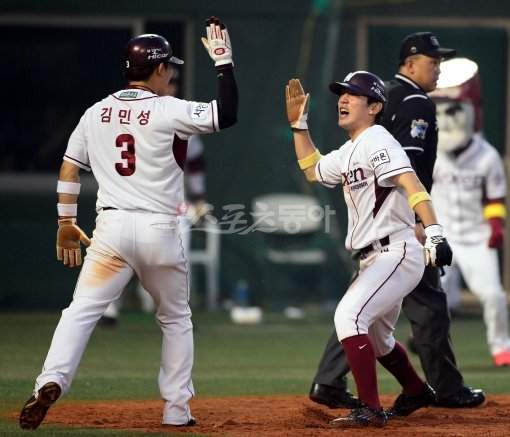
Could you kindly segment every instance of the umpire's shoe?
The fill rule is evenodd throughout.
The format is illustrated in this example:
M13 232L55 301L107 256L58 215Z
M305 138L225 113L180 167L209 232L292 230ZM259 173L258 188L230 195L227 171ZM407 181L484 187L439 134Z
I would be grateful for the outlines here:
M484 392L480 389L472 389L472 388L463 386L458 392L453 395L445 397L438 397L433 406L444 408L473 408L481 405L485 400L485 396Z
M414 396L410 396L403 392L398 396L393 405L386 412L388 417L399 416L407 416L421 408L433 405L436 400L436 393L426 382L424 388L420 395Z
M23 407L20 414L19 422L22 429L36 429L42 422L49 408L61 395L61 387L56 383L52 382L48 382L37 392L37 399L33 394Z
M381 408L380 410L376 410L366 405L362 404L357 408L353 409L347 417L338 418L331 421L330 424L336 427L348 428L357 427L383 427L388 420L388 417L385 411Z
M355 408L361 405L359 399L352 395L350 391L346 389L340 389L325 385L314 383L310 390L309 397L312 401L326 406L333 409L340 408Z

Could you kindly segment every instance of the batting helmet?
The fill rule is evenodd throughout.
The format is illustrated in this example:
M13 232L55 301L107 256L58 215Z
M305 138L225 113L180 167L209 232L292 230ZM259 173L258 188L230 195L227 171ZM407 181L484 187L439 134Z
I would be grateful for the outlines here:
M329 90L335 94L340 95L346 91L350 91L355 94L368 97L385 104L387 100L384 83L377 75L364 71L356 71L348 74L345 78L343 82L336 82L329 84Z
M163 62L178 64L182 64L185 62L180 59L172 56L171 46L165 38L155 34L143 34L130 40L126 46L125 51L125 64L124 68L126 71L140 69L147 67L151 65Z

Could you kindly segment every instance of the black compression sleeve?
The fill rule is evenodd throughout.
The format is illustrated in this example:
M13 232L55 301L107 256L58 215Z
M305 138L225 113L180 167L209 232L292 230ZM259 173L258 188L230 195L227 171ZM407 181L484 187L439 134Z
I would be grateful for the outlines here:
M238 104L238 91L233 69L229 68L230 69L224 69L218 72L218 93L217 97L218 117L219 126L220 130L227 128L233 125L237 122Z

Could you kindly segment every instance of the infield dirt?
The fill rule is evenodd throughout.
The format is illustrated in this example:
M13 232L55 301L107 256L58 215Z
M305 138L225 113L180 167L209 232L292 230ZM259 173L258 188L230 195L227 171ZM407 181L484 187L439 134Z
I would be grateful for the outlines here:
M334 410L313 403L305 396L195 398L191 402L192 413L199 421L197 425L185 428L165 427L160 424L163 401L116 401L83 403L67 402L58 403L50 409L44 422L41 426L55 424L81 428L99 428L134 431L139 433L164 432L240 437L286 437L347 435L352 436L401 436L426 437L478 436L489 437L510 435L510 395L488 395L486 402L482 406L472 409L454 409L428 408L420 410L408 417L392 419L381 429L338 429L327 424L334 418L347 415L349 410L340 409ZM392 404L395 396L383 395L380 400L386 408ZM13 412L12 417L17 419L17 413Z

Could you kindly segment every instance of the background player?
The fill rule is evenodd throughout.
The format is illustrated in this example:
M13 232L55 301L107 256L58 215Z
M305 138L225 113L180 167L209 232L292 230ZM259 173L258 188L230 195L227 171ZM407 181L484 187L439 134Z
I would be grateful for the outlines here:
M157 305L156 319L163 333L162 355L158 381L164 405L162 424L179 426L195 424L188 403L194 394L191 373L193 362L193 340L186 259L183 252L177 217L179 206L184 200L183 187L183 168L187 140L191 134L210 133L232 126L237 120L237 87L233 71L232 52L228 32L219 19L212 17L206 21L207 38L201 38L216 67L218 86L217 99L208 103L187 101L165 96L165 90L173 73L172 63L183 64L181 60L172 56L170 45L163 37L156 35L142 35L129 41L125 50L125 75L129 82L127 88L110 95L87 110L70 138L61 168L57 190L59 194L57 245L57 257L70 267L81 264L80 239L85 239L76 224L80 169L92 170L99 186L96 207L98 214L92 240L69 307L63 311L41 373L37 378L33 395L22 408L19 421L22 429L36 429L42 422L49 407L69 389L93 329L108 305L120 296L131 277L136 274Z
M361 403L348 417L336 419L330 423L340 426L383 426L388 419L379 401L376 372L376 358L402 385L405 394L396 399L395 406L402 409L411 399L414 410L427 405L436 397L432 388L421 379L412 365L405 350L393 337L394 326L398 319L403 298L417 285L424 271L423 250L414 233L414 209L425 225L427 264L440 266L451 263L452 254L437 220L428 194L416 175L406 154L401 146L385 128L379 125L386 100L384 84L378 77L368 72L359 71L348 74L344 81L330 84L330 90L339 96L337 105L338 125L347 130L351 139L338 149L322 157L312 142L306 121L309 95L305 95L299 80L292 79L287 87L287 113L294 135L295 149L299 164L309 182L319 182L327 187L342 186L348 210L348 230L346 240L346 249L360 252L359 275L351 284L336 309L334 320L337 337L343 346L356 384Z
M189 253L191 242L191 229L192 225L200 221L209 213L211 206L206 201L206 166L204 152L204 145L200 135L193 135L188 139L184 173L185 190L186 196L191 202L185 214L179 216L179 224L181 231L183 245L186 258L189 259ZM110 304L104 313L100 321L101 326L110 327L116 327L122 304L123 296ZM151 314L155 312L156 308L152 297L143 287L140 281L137 281L136 288L136 293L140 301L142 311ZM174 69L174 73L168 84L165 93L168 96L179 97L180 81L180 75L179 70ZM192 276L190 263L188 267L190 287Z
M487 340L495 366L510 366L510 338L508 332L508 312L507 299L502 285L498 259L498 248L503 245L505 209L506 183L503 162L497 150L485 140L482 133L483 118L482 95L477 63L465 58L444 61L437 89L429 95L436 101L439 135L437 160L434 169L434 189L432 193L438 216L445 227L455 255L452 268L445 268L446 275L441 279L449 300L458 296L460 290L459 269L468 287L480 300L483 306L483 315L487 330Z
M455 50L440 47L437 39L431 32L420 32L406 36L401 45L399 55L399 71L388 85L388 103L384 113L382 124L399 142L409 157L418 177L429 193L431 189L433 167L436 158L437 138L435 106L426 93L434 90L440 71L440 63L444 57L454 57ZM446 296L441 287L438 267L427 266L422 279L414 290L404 298L402 308L410 322L421 364L427 380L437 393L436 406L457 408L478 406L484 402L485 396L481 390L475 390L465 386L462 375L458 369L450 338L450 319ZM357 401L346 389L349 366L344 352L333 332L326 346L310 391L310 399L333 408L355 405ZM418 218L415 228L417 239L424 244L423 227ZM410 403L405 409L392 411L396 414L407 415L414 410Z

